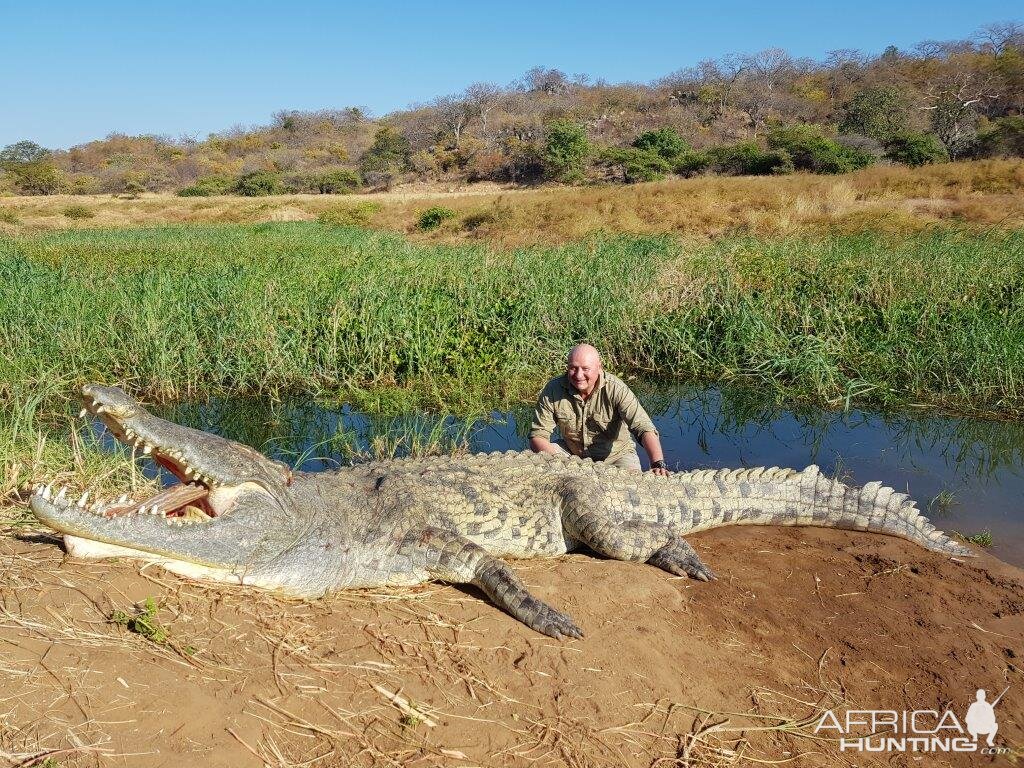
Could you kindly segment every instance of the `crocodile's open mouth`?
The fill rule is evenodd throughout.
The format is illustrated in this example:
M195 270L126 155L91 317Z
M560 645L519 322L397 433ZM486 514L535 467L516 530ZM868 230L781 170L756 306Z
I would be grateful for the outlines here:
M100 419L115 438L132 448L134 458L139 454L146 456L175 476L180 482L167 487L144 499L134 499L129 493L107 500L96 498L90 501L88 490L77 499L68 495L67 487L37 486L34 492L57 507L72 511L72 505L79 511L109 518L127 515L150 515L164 518L170 526L210 522L218 514L210 498L210 493L218 485L217 480L191 465L181 451L149 441L119 420L115 411L86 394L85 405L79 416L85 418L91 415Z

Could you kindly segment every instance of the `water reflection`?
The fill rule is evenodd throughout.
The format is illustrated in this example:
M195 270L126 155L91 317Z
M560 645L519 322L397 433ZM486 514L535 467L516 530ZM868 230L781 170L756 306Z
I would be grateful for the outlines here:
M859 484L875 479L911 493L923 508L941 494L952 504L932 505L930 513L939 527L973 533L990 528L995 542L994 554L1024 566L1024 425L914 412L887 414L856 410L844 413L784 407L753 390L740 388L709 389L645 384L635 387L661 433L668 460L678 468L774 465L800 468L816 462L826 474L840 474ZM468 422L418 411L394 417L371 416L346 407L326 408L310 401L273 402L237 399L173 405L160 410L162 416L256 446L271 455L306 470L330 469L372 454L410 455L434 443L447 449L466 444L473 452L524 448L531 412L529 406L491 414L490 418Z

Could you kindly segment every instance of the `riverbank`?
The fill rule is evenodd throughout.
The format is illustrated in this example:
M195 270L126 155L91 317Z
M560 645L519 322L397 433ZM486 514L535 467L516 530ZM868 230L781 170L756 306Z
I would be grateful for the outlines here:
M722 768L767 760L798 766L888 766L899 754L840 752L835 729L814 732L828 710L844 722L847 710L951 710L961 723L978 687L994 696L1010 685L999 707L997 744L1016 750L995 760L1018 760L1024 735L1020 649L1024 644L1024 572L988 557L958 563L889 537L816 529L731 528L694 535L690 541L721 578L709 584L671 577L651 567L581 555L512 563L535 594L572 614L587 633L581 641L556 642L533 633L476 594L437 584L378 592L356 591L314 603L278 599L251 589L200 585L125 560L95 562L66 558L52 536L0 537L4 579L0 587L0 656L9 684L8 716L0 727L0 747L6 756L52 758L70 768L104 762L137 766L352 765L413 764L504 766L558 764L600 766L682 765ZM929 753L928 766L976 766L980 754ZM125 626L111 617L146 614L145 600L153 600L147 623Z

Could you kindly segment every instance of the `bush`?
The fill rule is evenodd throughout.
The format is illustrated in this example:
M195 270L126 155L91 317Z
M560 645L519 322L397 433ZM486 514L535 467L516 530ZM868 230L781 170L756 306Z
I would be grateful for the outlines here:
M657 155L668 163L673 163L679 160L683 155L691 150L690 146L674 129L666 127L655 131L649 131L642 134L631 144L636 149Z
M668 161L655 152L632 148L607 148L601 151L597 158L599 164L616 170L623 181L627 183L647 182L663 179L667 173L671 172L672 168Z
M766 151L754 142L741 142L733 145L724 145L712 148L707 153L710 161L709 166L714 172L729 175L770 175L790 173L794 170L793 160L785 150Z
M682 154L674 165L674 171L678 174L686 177L690 177L698 175L707 171L712 164L712 157L706 152L691 152L693 151Z
M358 173L352 170L344 168L338 168L309 176L309 188L321 194L347 194L359 188L362 182Z
M918 167L927 164L949 162L949 154L945 147L937 137L932 134L912 133L907 132L893 137L886 144L886 157L894 162L901 163L914 167Z
M427 231L437 229L446 220L454 218L457 215L455 211L449 208L438 206L433 206L423 211L419 216L417 222L417 228L422 231Z
M579 181L582 177L583 163L590 152L590 146L584 128L580 125L571 121L562 119L554 121L548 126L542 158L550 178L566 182Z
M981 157L1024 157L1024 116L1006 116L998 119L981 131L976 149L977 155Z
M20 194L27 195L46 195L59 193L61 185L61 174L48 158L42 160L17 164L6 164L5 169L12 180L16 191Z
M201 178L190 186L178 191L177 195L183 197L204 197L222 195L228 194L234 185L233 180L227 177L214 175Z
M871 165L874 161L874 157L865 151L843 145L832 139L825 136L820 127L807 124L794 124L787 126L778 126L769 131L768 138L769 147L778 150L785 150L791 157L795 168L821 174L833 174L849 172Z
M282 189L279 175L268 171L256 171L244 174L236 180L233 191L240 195L253 197L279 194Z
M69 206L63 209L61 214L70 219L77 220L90 219L96 215L92 210L85 206L80 204Z
M365 201L356 204L324 211L318 217L318 222L323 225L328 226L365 227L369 225L373 216L381 210L381 205L375 202Z

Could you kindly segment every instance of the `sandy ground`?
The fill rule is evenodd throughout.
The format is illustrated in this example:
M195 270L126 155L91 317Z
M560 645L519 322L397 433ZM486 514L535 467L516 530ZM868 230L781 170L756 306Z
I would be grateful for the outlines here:
M686 766L753 765L765 759L797 766L1010 765L1016 757L840 754L834 741L811 738L825 709L953 709L961 719L979 686L994 694L1011 686L996 710L1000 725L997 744L1024 745L1024 571L984 555L968 562L951 561L899 540L823 529L719 529L690 538L721 579L709 584L674 578L653 568L582 555L514 564L534 593L571 613L588 634L582 641L557 642L529 631L470 591L433 583L414 589L351 593L317 602L286 601L251 589L204 586L128 561L84 561L67 558L54 537L14 528L0 538L0 757L25 766L413 766ZM161 645L108 620L148 597L155 598L168 639Z

